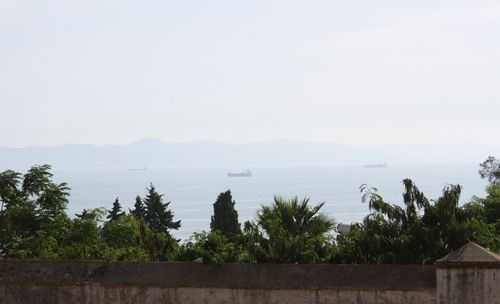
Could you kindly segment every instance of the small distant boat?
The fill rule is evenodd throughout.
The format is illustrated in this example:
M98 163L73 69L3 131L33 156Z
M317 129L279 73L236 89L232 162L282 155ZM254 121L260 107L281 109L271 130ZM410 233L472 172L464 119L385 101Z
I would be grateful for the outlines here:
M387 168L387 163L381 163L377 164L368 164L363 166L363 168Z
M229 172L227 173L227 177L251 177L252 175L251 171L249 170L244 171L246 172Z
M148 169L144 166L141 168L129 168L128 171L145 171Z

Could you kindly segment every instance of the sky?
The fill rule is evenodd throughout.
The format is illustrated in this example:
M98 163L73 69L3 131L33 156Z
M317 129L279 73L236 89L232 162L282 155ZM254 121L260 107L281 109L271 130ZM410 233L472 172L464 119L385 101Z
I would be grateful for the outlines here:
M351 0L300 1L288 0L222 1L31 0L0 0L0 146L22 147L35 145L54 146L70 143L107 144L123 144L141 138L156 138L172 142L208 140L236 143L281 139L334 142L352 145L372 145L420 143L472 143L491 144L498 137L500 101L500 1L439 1Z

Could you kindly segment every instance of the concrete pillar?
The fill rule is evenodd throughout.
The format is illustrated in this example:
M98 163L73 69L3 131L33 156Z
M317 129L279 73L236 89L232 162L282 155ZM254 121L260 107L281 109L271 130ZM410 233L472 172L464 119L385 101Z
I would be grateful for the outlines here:
M440 259L435 264L436 268L437 298L437 304L494 304L500 303L500 256L470 241L459 249Z

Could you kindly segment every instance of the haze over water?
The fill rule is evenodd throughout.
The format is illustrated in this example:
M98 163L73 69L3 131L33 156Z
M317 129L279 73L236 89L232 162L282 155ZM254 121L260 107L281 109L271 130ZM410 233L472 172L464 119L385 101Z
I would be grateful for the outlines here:
M402 178L412 178L429 199L437 199L447 184L459 184L463 186L461 204L466 203L474 195L483 196L486 182L478 177L478 164L442 165L389 165L387 169L368 169L357 166L306 166L252 167L252 177L229 178L225 175L229 171L242 171L248 168L222 167L176 168L149 168L144 171L130 171L125 168L102 169L54 170L54 176L57 181L66 181L72 189L68 211L70 215L81 212L83 208L105 207L109 210L114 200L118 196L124 209L132 208L136 195L145 196L146 188L152 182L160 193L165 194L164 199L171 202L170 207L174 213L174 218L183 222L180 230L173 233L176 237L184 239L190 236L192 232L209 229L210 218L213 213L213 204L219 193L231 189L241 223L254 218L260 205L271 203L275 194L288 198L293 196L310 197L312 203L327 202L322 210L338 222L347 223L359 221L369 213L368 205L361 203L360 185L364 183L379 189L379 193L387 200L393 203L403 204L401 194L403 190Z
M0 170L14 169L23 172L32 165L47 163L54 167L54 177L72 186L69 214L100 206L109 208L117 195L124 207L131 207L136 195L144 195L151 181L165 196L183 227L175 234L182 238L199 229L208 229L213 202L221 191L232 189L241 222L254 217L260 203L270 203L274 195L310 197L314 203L327 201L323 210L341 222L359 221L369 210L360 201L359 185L366 183L378 188L387 200L401 202L402 178L412 177L429 198L437 198L446 183L461 183L464 187L462 202L484 192L485 182L479 179L476 166L489 155L499 156L498 129L500 66L500 2L493 0L391 1L324 1L175 1L9 0L0 2ZM226 178L226 171L242 171L252 169L252 178ZM361 164L388 161L388 169L361 169ZM313 144L270 142L263 144L243 144L277 139L317 142ZM105 167L114 169L63 170L62 168L85 168ZM147 171L127 171L132 167L148 166ZM159 138L150 140L128 143L143 138Z

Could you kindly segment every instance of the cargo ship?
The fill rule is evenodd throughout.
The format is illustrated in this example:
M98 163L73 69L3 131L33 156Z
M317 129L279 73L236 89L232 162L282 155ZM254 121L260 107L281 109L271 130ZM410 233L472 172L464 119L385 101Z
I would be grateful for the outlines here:
M378 164L368 164L363 166L363 168L387 168L387 163L382 163Z
M144 166L141 168L129 168L128 171L145 171L148 169Z
M249 170L244 171L246 172L229 172L227 173L227 177L251 177L252 175L251 171Z

